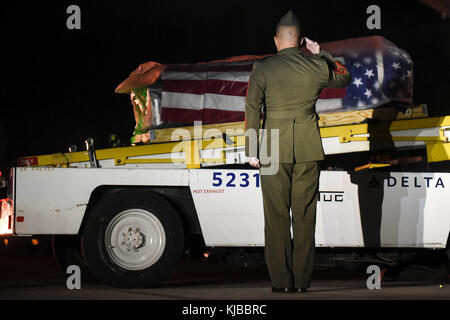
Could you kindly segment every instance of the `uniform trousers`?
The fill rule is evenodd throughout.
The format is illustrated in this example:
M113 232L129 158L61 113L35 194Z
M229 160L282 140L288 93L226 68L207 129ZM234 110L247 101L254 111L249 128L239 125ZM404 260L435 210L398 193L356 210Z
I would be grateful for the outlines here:
M315 235L316 207L318 198L320 167L320 161L309 161L311 162L288 163L279 163L279 168L276 174L268 175L260 174L264 211L265 259L273 286L279 288L301 288L306 290L310 285L314 265L315 249Z

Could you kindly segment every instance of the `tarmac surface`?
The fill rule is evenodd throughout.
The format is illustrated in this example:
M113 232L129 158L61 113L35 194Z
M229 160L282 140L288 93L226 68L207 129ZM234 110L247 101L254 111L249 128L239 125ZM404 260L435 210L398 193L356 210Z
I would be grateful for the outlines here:
M188 259L181 262L177 269L177 273L160 288L138 289L121 289L98 283L82 283L81 288L69 290L66 285L66 280L69 275L61 270L52 256L44 255L26 255L24 256L0 256L0 300L188 300L292 300L296 299L315 300L331 299L336 300L362 300L421 299L446 300L450 299L450 283L448 279L434 280L419 280L411 281L385 280L381 281L381 289L368 290L366 282L369 275L362 271L347 271L331 269L323 269L315 270L311 288L307 294L282 294L272 293L270 280L265 266L255 267L238 267L218 262L213 262L203 259Z

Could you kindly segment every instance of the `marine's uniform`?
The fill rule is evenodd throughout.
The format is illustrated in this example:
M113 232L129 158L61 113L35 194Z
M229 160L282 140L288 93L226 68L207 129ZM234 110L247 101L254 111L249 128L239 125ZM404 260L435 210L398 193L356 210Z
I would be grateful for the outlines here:
M324 87L345 87L350 83L351 77L348 70L323 49L318 55L306 56L297 46L281 50L277 55L256 62L250 76L245 108L246 129L256 129L256 135L246 137L246 157L259 157L262 168L268 166L264 155L272 156L270 145L271 138L270 129L279 129L279 168L277 174L265 175L261 172L261 184L263 199L265 226L265 253L266 261L273 285L278 288L309 288L314 261L316 208L318 193L320 169L320 161L324 159L324 155L315 105L321 91ZM265 109L264 129L268 129L260 139L259 134L261 109ZM291 218L294 239L290 238ZM251 149L252 144L259 147Z

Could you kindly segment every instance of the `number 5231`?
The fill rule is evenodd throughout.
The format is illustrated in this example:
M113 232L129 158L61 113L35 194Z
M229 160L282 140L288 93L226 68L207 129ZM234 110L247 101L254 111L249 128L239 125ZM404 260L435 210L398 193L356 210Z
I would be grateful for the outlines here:
M246 187L250 186L250 183L256 183L256 187L260 187L260 173L255 173L252 175L244 172L238 174L231 172L226 173L222 172L213 172L213 183L212 185L216 187L221 186L225 184L226 187Z

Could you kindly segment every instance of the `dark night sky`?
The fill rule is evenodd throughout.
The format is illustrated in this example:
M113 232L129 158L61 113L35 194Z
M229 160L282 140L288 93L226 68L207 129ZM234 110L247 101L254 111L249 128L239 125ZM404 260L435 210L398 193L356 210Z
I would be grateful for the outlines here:
M439 14L416 0L386 1L334 1L330 0L265 2L257 1L119 1L35 1L30 3L12 2L1 6L2 51L7 53L3 60L3 77L0 128L0 135L7 136L6 155L9 159L16 156L67 151L67 147L73 143L83 148L84 137L93 137L98 148L106 146L108 134L113 132L128 141L135 124L128 95L115 94L113 89L141 63L152 60L162 63L184 63L206 61L238 55L274 53L273 36L275 26L281 16L290 8L298 14L304 32L309 38L322 42L369 35L382 35L409 53L414 61L414 102L428 104L432 116L450 113L450 18L443 20ZM375 3L381 7L381 30L367 30L366 25L366 7ZM81 30L67 30L66 25L66 9L72 3L81 7Z

